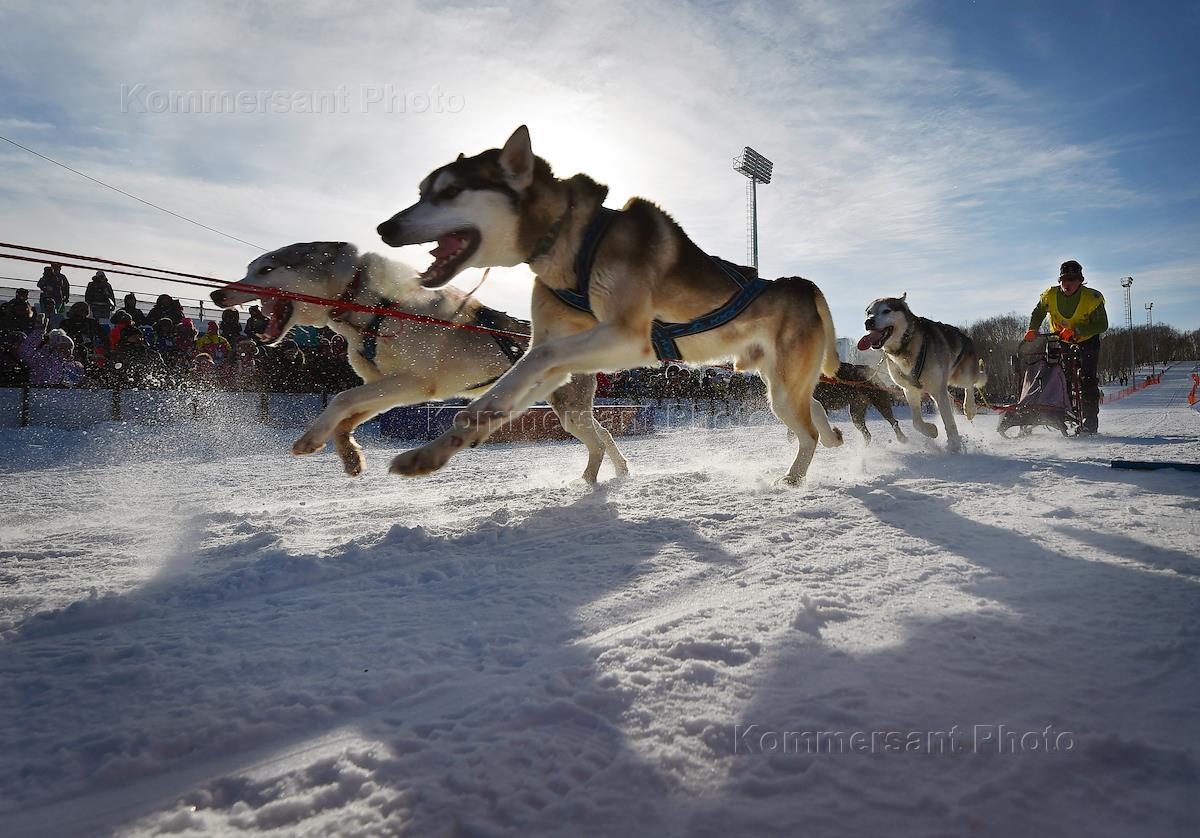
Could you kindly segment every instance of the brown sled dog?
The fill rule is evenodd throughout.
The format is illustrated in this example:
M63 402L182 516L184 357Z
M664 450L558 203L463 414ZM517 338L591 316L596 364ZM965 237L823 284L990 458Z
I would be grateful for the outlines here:
M493 429L559 386L572 373L622 370L655 363L655 327L697 323L728 307L750 281L743 272L725 268L698 248L665 212L647 200L634 198L619 213L602 208L608 189L582 173L564 180L555 177L547 163L533 154L528 130L522 125L502 147L459 159L433 171L419 186L420 201L379 225L378 232L388 245L399 246L435 241L434 262L421 277L427 287L441 287L465 267L530 265L536 276L532 302L533 344L529 352L487 392L464 409L454 427L434 441L396 457L391 471L407 475L427 474L442 467L456 452L484 441ZM842 442L812 394L820 373L834 374L838 366L833 325L825 298L811 281L792 277L765 283L754 277L756 296L734 318L678 338L673 347L683 362L700 363L732 358L740 369L758 370L767 382L773 412L797 435L799 448L784 479L794 484L804 478L819 438L830 447ZM591 233L601 221L608 226L597 240ZM582 306L566 301L573 292L587 302ZM584 256L591 260L581 280L579 265Z

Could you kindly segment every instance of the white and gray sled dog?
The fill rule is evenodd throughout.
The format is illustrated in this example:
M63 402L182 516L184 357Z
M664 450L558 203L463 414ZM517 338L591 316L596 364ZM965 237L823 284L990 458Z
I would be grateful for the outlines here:
M484 441L499 422L517 414L575 374L645 367L672 358L695 364L734 358L739 369L759 371L766 380L773 412L796 434L799 449L784 479L798 483L809 468L818 437L829 447L842 442L812 395L820 373L834 374L838 366L834 329L826 300L814 283L796 276L764 283L753 270L718 261L705 254L663 210L645 199L633 198L619 211L603 208L608 189L583 173L559 180L545 161L533 153L528 129L521 125L502 147L458 159L433 171L419 186L419 201L378 226L382 239L392 247L436 241L433 264L421 276L425 287L442 287L466 267L511 266L527 262L535 275L532 303L533 347L507 374L460 413L454 427L430 443L396 457L391 470L406 475L426 474L441 468L456 452Z
M903 389L912 413L914 427L921 433L934 439L938 434L937 427L923 419L921 413L922 394L929 393L937 406L946 430L948 449L953 453L962 453L962 442L955 422L948 386L964 389L964 414L969 421L976 416L975 391L986 383L986 372L970 338L955 327L914 315L906 303L907 292L900 297L878 298L867 307L864 327L868 333L857 343L860 351L869 348L883 351L891 379Z
M262 336L267 345L279 343L294 325L327 326L347 339L350 365L366 383L339 393L291 449L298 456L321 451L332 437L347 474L358 477L365 467L363 455L351 432L364 421L393 407L480 393L507 371L524 349L517 341L480 332L456 328L262 295L263 308L269 322ZM455 288L432 291L420 286L415 269L372 253L360 254L353 245L337 242L294 243L259 257L248 265L245 277L211 294L214 304L224 309L260 298L252 287L282 291L374 307L381 306L440 320L524 333L524 322L486 307ZM620 475L629 470L611 435L593 416L596 376L578 375L546 395L563 427L587 446L590 455L582 478L594 483L606 452Z

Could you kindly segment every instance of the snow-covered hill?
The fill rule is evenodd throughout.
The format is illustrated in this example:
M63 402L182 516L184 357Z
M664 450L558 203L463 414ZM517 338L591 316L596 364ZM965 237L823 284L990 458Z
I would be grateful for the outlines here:
M228 424L194 437L196 428L3 431L0 446L5 501L0 546L0 835L138 834L537 835L1189 835L1200 829L1200 474L1112 470L1111 458L1200 461L1200 413L1185 404L1190 371L1178 366L1159 385L1102 409L1100 438L1001 440L988 414L966 429L968 454L953 458L923 438L900 446L880 419L869 449L844 417L845 447L819 451L804 488L775 487L792 456L781 426L713 430L679 429L621 441L634 475L590 489L576 481L583 455L576 443L490 446L459 456L443 474L412 482L385 475L393 442L367 439L370 472L357 482L343 477L332 455L294 460L280 431Z

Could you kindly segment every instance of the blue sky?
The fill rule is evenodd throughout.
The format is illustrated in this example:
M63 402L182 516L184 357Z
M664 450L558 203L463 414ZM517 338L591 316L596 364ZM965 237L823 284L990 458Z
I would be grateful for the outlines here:
M522 4L402 2L49 4L17 1L0 12L0 133L135 194L267 248L303 240L348 240L382 252L373 227L413 199L420 178L455 155L497 145L522 121L530 126L535 148L563 175L583 170L611 186L611 206L635 193L659 201L705 249L734 259L744 257L744 181L729 168L733 156L748 143L776 161L776 181L760 190L761 259L765 275L807 275L828 295L840 335L857 336L864 306L876 296L906 291L919 313L956 324L1031 307L1065 258L1079 259L1092 285L1107 294L1112 321L1122 316L1120 277L1133 274L1135 311L1153 299L1156 319L1190 330L1200 327L1200 169L1197 159L1200 3L867 2ZM116 195L0 143L0 214L6 240L221 276L237 276L256 251ZM146 92L257 91L303 99L310 91L343 90L344 112L315 114L258 107L240 113L153 113L121 90ZM520 315L528 311L529 273L522 268L493 272L480 297ZM424 267L429 258L418 248L390 254ZM38 270L5 263L0 274L34 276ZM392 108L373 100L386 89Z

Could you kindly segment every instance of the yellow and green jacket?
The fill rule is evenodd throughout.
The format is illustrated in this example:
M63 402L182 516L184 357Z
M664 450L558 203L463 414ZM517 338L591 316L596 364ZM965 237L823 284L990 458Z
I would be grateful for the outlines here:
M1082 285L1074 295L1066 296L1058 285L1047 289L1041 296L1038 304L1032 312L1029 326L1029 330L1037 330L1045 317L1049 315L1051 328L1055 333L1069 327L1075 331L1071 342L1079 343L1102 333L1108 329L1108 323L1103 294L1093 289Z

